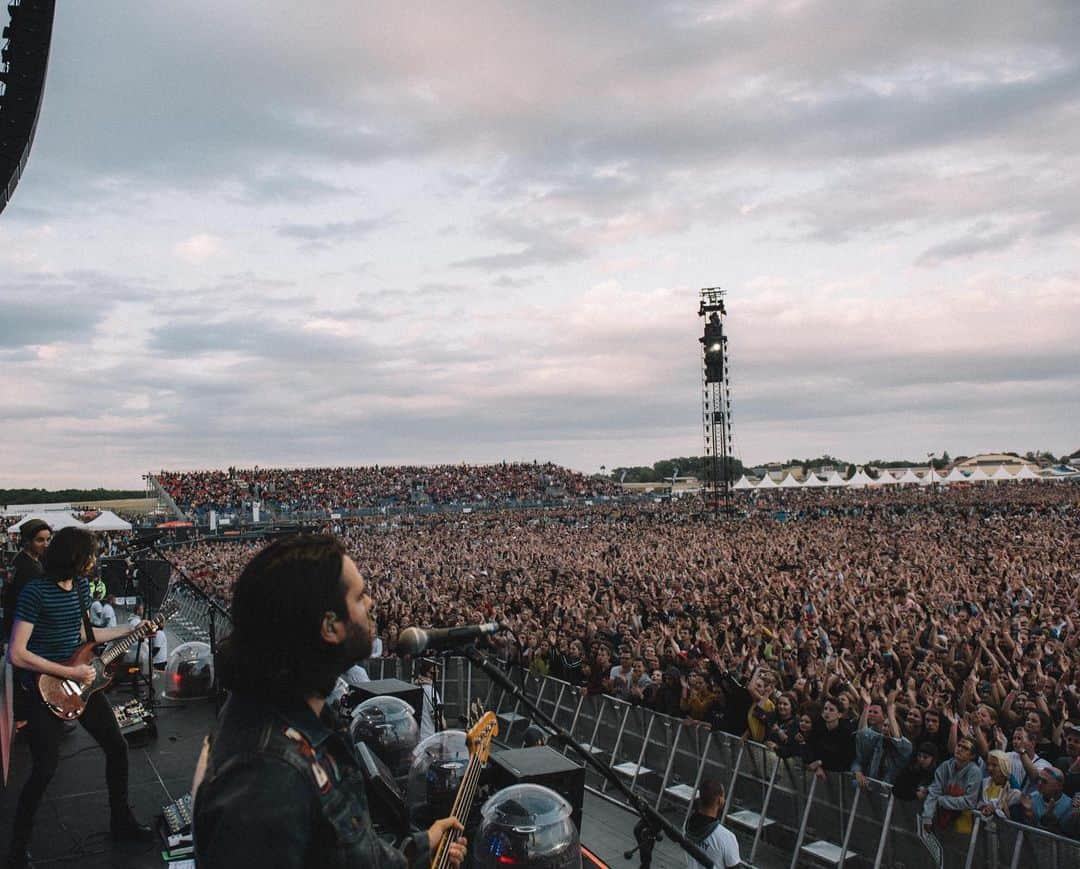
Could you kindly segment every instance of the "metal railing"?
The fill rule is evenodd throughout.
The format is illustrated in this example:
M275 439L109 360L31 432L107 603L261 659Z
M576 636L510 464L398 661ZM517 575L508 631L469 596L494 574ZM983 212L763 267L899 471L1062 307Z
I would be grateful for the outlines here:
M831 773L821 781L797 759L782 759L764 745L704 727L697 722L669 717L607 695L591 695L566 682L516 671L524 681L525 693L588 750L615 769L635 791L680 826L689 819L696 790L705 776L720 778L728 792L723 822L752 843L742 856L750 866L768 850L771 864L781 860L792 868L805 865L934 869L939 865L918 834L921 803L897 799L888 783L873 780L866 790L857 787L850 773ZM1051 869L1080 866L1080 842L1000 818L984 819L975 812L971 834L947 833L940 838L944 866L966 869ZM440 671L440 689L448 725L454 728L477 698L500 719L500 743L518 746L530 721L528 713L463 659L449 658ZM380 658L367 662L370 677L410 679L412 663L398 658ZM612 802L629 807L619 793L589 769L585 784L592 793Z

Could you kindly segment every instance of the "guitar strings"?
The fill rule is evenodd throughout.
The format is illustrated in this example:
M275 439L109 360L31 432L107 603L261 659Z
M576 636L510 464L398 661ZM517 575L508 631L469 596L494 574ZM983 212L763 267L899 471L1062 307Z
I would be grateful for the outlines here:
M470 761L452 809L452 815L464 825L467 819L462 819L460 815L466 803L471 804L475 797L483 764L479 760L479 754L471 756ZM449 858L449 845L459 837L457 831L447 832L439 849L434 865L434 869L446 869Z
M465 821L461 819L460 815L464 805L466 794L474 788L474 780L478 780L479 765L476 761L479 756L475 754L470 760L451 811L452 816L458 819L464 825ZM446 833L440 846L435 865L437 869L445 869L449 858L449 845L457 839L457 830Z
M482 772L483 762L478 760L480 755L476 755L477 762L471 774L467 774L467 781L459 794L461 798L459 806L455 801L455 815L464 827L467 818L460 817L467 805L471 807L478 789L480 776ZM452 835L452 841L456 841L458 834L456 830ZM443 865L445 868L445 862L448 857L448 852L446 853Z

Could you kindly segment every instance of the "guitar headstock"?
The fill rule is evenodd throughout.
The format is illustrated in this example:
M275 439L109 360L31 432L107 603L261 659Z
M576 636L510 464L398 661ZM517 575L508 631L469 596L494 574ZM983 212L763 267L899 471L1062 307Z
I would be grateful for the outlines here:
M165 622L179 611L180 605L178 601L174 599L169 599L164 601L153 619L159 628L163 626Z
M467 733L466 741L469 749L470 755L477 756L482 763L486 763L489 757L492 742L499 733L498 722L494 712L488 711L480 719Z

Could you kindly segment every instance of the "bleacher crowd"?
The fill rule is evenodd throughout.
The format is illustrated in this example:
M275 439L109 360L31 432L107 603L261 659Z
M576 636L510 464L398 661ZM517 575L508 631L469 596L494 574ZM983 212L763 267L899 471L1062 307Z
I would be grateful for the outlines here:
M285 514L309 511L346 510L422 502L437 504L501 503L539 499L552 492L580 499L615 491L612 483L575 472L552 463L503 463L491 465L387 466L287 469L261 468L187 472L162 471L156 478L181 509L201 516L212 509L220 513L238 511L254 500Z
M741 503L749 517L728 524L703 520L691 504L649 504L354 521L338 529L374 593L385 655L393 655L398 632L407 625L444 625L506 619L517 635L492 637L491 650L505 661L697 723L766 743L782 756L799 758L814 772L851 771L862 785L873 779L891 781L899 798L922 799L924 818L968 825L972 809L1080 838L1080 484L1062 483L942 490L824 493L777 493ZM204 588L227 604L231 582L258 544L203 543L181 547L176 555Z

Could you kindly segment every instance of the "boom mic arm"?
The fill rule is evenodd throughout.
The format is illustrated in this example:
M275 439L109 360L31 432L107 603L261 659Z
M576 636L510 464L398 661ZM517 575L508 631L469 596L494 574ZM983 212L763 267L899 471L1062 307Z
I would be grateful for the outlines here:
M398 637L398 651L405 654L417 655L427 650L454 648L465 645L482 636L492 635L507 628L502 622L491 622L478 625L459 626L447 628L425 629L412 626L401 631Z

